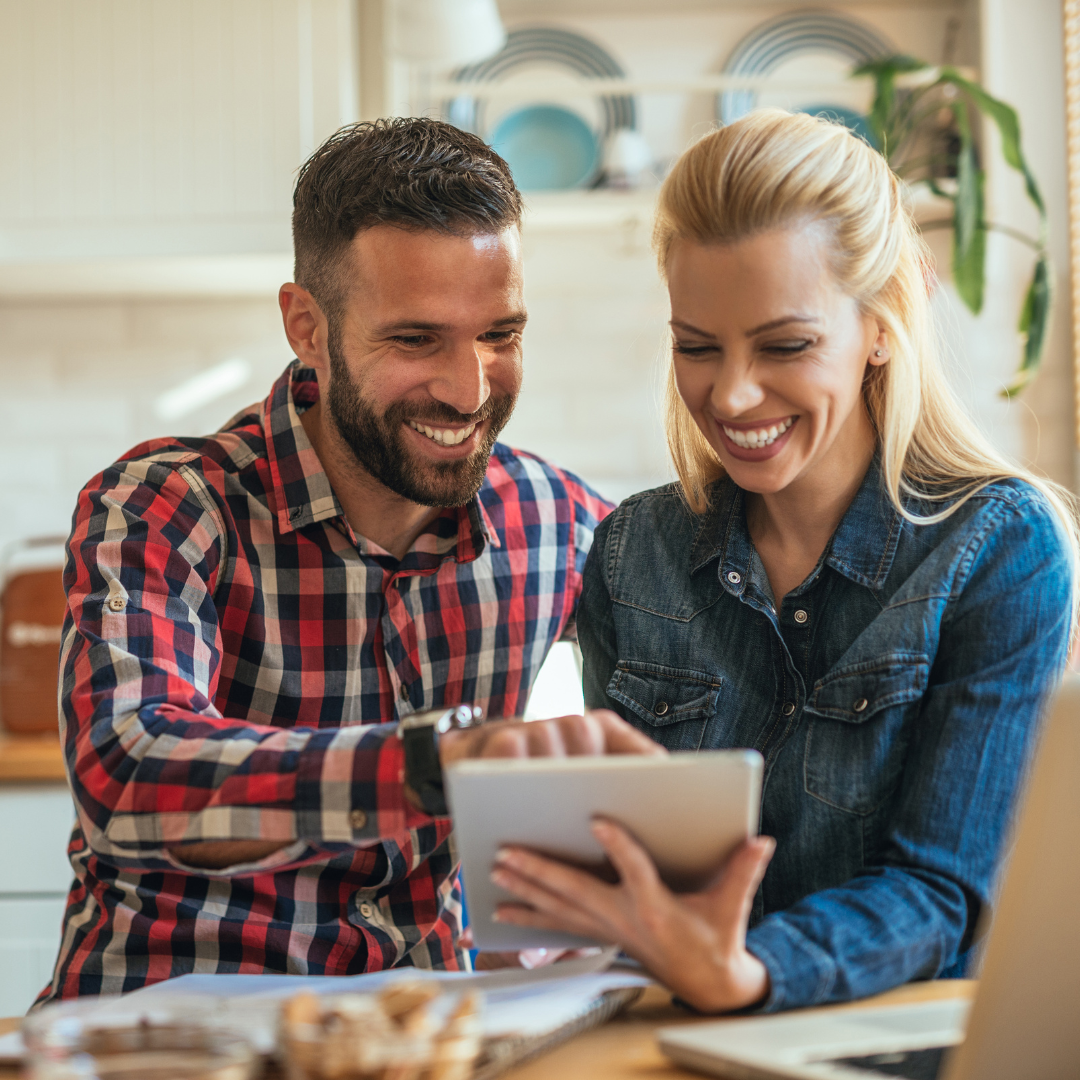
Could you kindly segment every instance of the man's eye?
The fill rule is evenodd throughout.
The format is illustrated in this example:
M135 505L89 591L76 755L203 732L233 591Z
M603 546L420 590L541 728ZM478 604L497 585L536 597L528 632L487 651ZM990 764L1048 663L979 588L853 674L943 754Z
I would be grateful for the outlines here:
M428 336L423 334L405 335L396 336L392 339L397 343L409 347L418 347L428 342Z
M502 331L492 331L483 335L484 340L491 343L502 344L511 341L518 332L514 330L504 330Z
M673 351L678 354L692 358L700 358L716 352L716 347L711 345L693 345L676 342L673 345Z

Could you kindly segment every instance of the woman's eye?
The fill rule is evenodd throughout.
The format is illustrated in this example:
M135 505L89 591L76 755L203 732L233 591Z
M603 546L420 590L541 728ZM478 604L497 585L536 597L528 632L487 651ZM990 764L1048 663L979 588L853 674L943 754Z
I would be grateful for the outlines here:
M677 354L692 358L701 358L716 352L716 347L711 345L694 345L675 342L673 345L673 351Z
M804 351L814 343L808 339L800 339L791 341L769 343L763 347L765 351L771 354L781 356L791 356L796 355Z

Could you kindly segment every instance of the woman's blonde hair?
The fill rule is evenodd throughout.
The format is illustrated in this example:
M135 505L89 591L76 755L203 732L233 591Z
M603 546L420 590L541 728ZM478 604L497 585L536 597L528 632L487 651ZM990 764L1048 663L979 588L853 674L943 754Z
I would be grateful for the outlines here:
M809 116L772 109L757 111L702 138L679 158L660 191L654 243L663 275L672 243L681 238L704 244L731 243L767 230L821 221L832 231L831 264L838 282L887 333L889 362L869 368L864 384L864 399L878 436L884 484L892 504L908 519L921 524L943 519L989 482L1008 477L1021 478L1041 491L1057 513L1077 553L1077 525L1074 499L1066 490L1012 464L991 446L956 399L941 370L929 303L932 258L904 201L901 185L881 155L839 125ZM697 514L707 509L709 485L724 472L717 455L698 428L677 390L672 364L665 389L667 439L687 503ZM918 517L904 507L904 495L933 500L957 500L935 513Z

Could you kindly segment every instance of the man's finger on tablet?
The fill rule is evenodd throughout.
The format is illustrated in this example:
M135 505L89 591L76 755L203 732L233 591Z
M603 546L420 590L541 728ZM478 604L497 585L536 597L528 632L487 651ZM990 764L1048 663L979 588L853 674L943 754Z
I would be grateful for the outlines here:
M590 714L584 715L567 715L551 721L558 726L567 755L599 755L604 753L606 742L603 727L595 717Z
M529 756L529 735L524 724L502 722L479 729L476 733L478 737L476 745L469 748L472 752L465 755L471 757L488 757L519 758Z
M646 735L628 723L611 710L605 709L591 710L589 714L600 722L605 737L605 752L611 754L644 754L667 755L666 748L655 742Z
M524 725L524 730L527 734L528 756L537 757L561 757L566 756L567 750L560 726L555 721L536 721Z

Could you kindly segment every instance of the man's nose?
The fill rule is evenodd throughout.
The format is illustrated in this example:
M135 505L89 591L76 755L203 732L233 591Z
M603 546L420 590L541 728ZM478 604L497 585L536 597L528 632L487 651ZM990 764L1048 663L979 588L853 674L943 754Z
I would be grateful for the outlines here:
M710 404L718 414L733 420L742 414L760 405L765 398L765 392L756 375L752 364L732 358L727 358L717 365L716 375L710 394Z
M435 399L449 405L461 413L467 415L478 411L490 395L490 387L483 355L474 341L457 345L444 353L438 376L429 385L429 391Z

